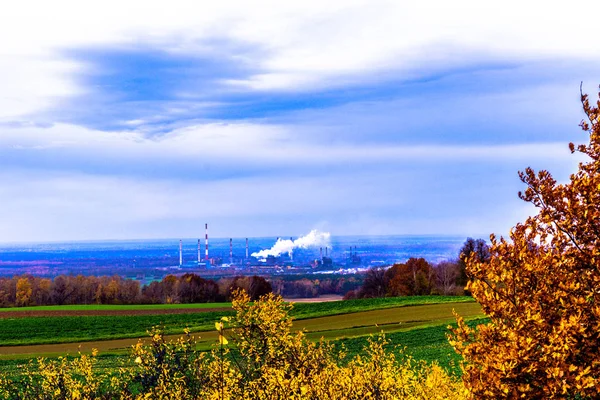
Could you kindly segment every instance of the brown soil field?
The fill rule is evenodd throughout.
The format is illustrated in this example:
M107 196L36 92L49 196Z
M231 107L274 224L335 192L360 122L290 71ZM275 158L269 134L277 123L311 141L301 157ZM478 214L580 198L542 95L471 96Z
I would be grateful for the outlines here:
M121 339L111 340L71 343L39 345L23 346L4 346L0 347L0 356L13 355L19 358L29 355L55 357L62 355L77 355L78 352L85 353L90 353L94 348L101 353L112 352L126 352L140 340L144 343L149 343L150 339L149 337L142 338ZM197 333L192 335L198 344L205 343L214 343L217 339L217 332L205 332ZM181 334L174 335L166 335L166 340L176 340L184 335Z
M339 301L343 300L343 296L339 295L323 295L318 297L312 298L285 298L283 299L287 302L294 303L317 303L324 302Z
M21 311L8 311L0 312L0 319L5 318L43 317L79 316L110 316L133 315L151 315L174 314L180 314L199 313L219 311L231 311L231 307L221 307L219 308L185 308L155 309L125 310L43 310Z

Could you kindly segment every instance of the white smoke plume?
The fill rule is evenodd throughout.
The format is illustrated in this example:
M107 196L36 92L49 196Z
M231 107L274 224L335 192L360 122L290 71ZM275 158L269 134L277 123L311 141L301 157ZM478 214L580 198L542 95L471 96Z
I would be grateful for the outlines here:
M312 247L330 247L330 241L331 235L327 232L320 232L312 229L310 233L293 241L288 239L278 239L271 249L267 249L252 253L252 256L261 259L265 259L269 256L279 256L284 253L292 254L294 249L306 249Z

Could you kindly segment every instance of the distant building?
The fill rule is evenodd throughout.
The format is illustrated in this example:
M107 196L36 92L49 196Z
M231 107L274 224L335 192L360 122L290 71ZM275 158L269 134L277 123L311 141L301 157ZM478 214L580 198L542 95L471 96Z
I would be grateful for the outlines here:
M222 259L220 257L210 258L210 265L214 267L219 266L221 266L223 263Z

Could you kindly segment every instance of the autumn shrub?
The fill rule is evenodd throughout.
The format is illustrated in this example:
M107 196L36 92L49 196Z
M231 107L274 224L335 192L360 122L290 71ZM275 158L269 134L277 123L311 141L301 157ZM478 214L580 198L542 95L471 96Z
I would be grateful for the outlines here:
M90 355L81 355L73 359L62 357L52 361L40 357L34 367L31 363L17 383L4 377L0 378L0 398L7 399L65 400L85 400L107 398L102 387L103 377L94 373L94 366L96 362L96 350Z
M384 349L390 344L383 335L371 338L363 353L350 359L324 342L314 343L307 340L303 332L291 331L290 305L271 293L253 303L245 292L238 291L232 303L237 315L231 318L225 317L215 323L220 338L209 353L196 351L194 339L188 334L176 341L167 341L160 330L152 330L149 343L140 342L131 349L131 362L115 371L93 373L95 355L83 355L71 360L64 358L54 361L40 359L26 370L20 383L0 379L0 397L8 399L115 399L130 400L153 399L315 399L361 400L366 399L460 399L466 396L461 382L437 365L418 362L405 355L398 356Z
M577 146L570 144L571 152L579 152L587 157L567 182L559 185L548 171L535 172L529 168L519 175L528 188L519 197L537 207L538 213L512 228L508 239L491 237L490 257L487 262L472 256L467 261L467 273L471 279L467 287L490 318L490 323L470 329L461 319L451 339L456 349L464 358L464 385L475 398L518 398L537 399L560 398L597 398L600 388L600 101L594 106L590 105L587 95L582 95L583 108L588 120L580 124L589 137L589 144Z

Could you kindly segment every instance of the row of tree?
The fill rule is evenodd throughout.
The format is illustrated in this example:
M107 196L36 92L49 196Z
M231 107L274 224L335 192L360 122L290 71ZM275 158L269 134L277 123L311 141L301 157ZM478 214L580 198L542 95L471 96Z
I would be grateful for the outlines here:
M410 258L407 262L395 264L389 268L373 268L367 271L363 285L360 289L346 293L345 298L363 298L424 295L436 294L441 295L465 295L465 289L468 279L464 260L472 255L483 262L488 261L490 256L488 246L484 240L468 238L460 250L460 258L455 261L444 261L437 264L431 264L423 258Z
M282 296L286 298L312 298L324 295L344 295L351 290L356 290L362 285L364 278L362 275L333 276L322 279L315 279L314 275L301 277L282 277L274 278L270 280L274 293Z
M10 278L0 278L0 307L46 305L83 304L134 304L157 303L190 303L224 301L229 300L234 289L244 289L254 299L272 291L271 285L264 278L256 276L223 278L218 281L204 279L198 275L189 273L181 276L168 275L160 281L156 281L142 287L138 281L123 278L119 276L70 276L60 275L53 279L35 277L29 275Z
M11 278L0 278L0 307L45 305L82 304L101 304L192 303L226 301L230 299L232 291L238 288L244 289L253 300L264 294L272 292L287 298L316 297L329 294L343 295L349 291L358 289L363 283L363 276L335 276L322 279L317 279L304 276L282 277L267 279L257 276L224 277L218 280L205 279L193 273L188 273L180 276L168 275L161 280L142 285L137 281L116 276L104 276L100 277L79 275L75 276L60 275L53 279L35 277L30 275L18 276Z

